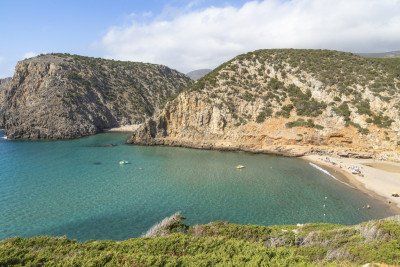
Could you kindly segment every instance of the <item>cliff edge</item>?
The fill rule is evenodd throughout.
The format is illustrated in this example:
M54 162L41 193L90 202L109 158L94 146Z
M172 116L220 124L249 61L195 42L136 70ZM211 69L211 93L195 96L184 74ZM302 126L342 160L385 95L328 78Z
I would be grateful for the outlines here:
M169 102L159 114L142 125L133 135L129 142L133 144L152 145L169 145L216 149L237 149L299 156L309 153L339 151L343 154L356 152L361 157L371 157L371 151L397 151L400 138L400 94L400 59L368 59L349 53L324 50L304 50L283 49L279 50L260 50L241 55L225 63L192 85L190 89L179 94L177 98Z
M65 54L48 54L21 61L17 64L15 74L4 93L3 118L6 135L11 139L64 139L80 137L100 132L104 129L143 122L151 116L170 99L174 97L191 83L190 79L184 75L165 66L150 64L109 60Z

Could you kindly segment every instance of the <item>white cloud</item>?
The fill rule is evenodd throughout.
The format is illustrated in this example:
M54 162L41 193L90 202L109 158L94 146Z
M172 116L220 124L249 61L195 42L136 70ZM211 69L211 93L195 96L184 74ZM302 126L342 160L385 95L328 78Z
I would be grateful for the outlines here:
M26 52L23 56L22 58L25 59L31 58L37 56L38 54L34 52L30 51L31 52Z
M200 10L189 9L172 17L158 16L149 21L140 23L134 20L129 26L111 27L101 40L101 46L106 52L108 57L120 59L166 64L179 70L184 71L207 67L213 67L238 54L249 51L262 48L322 48L362 52L400 50L400 0L294 0L290 1L266 0L264 1L251 1L240 7L211 7Z

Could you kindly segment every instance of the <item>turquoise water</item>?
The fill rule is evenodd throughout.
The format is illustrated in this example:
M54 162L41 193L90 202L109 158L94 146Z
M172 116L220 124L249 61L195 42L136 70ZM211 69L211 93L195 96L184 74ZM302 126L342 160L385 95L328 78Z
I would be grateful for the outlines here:
M0 140L0 239L13 236L52 235L63 235L80 240L97 239L110 239L119 240L140 235L155 223L177 211L181 211L188 219L188 224L205 223L217 220L227 220L232 222L268 225L273 224L290 224L321 221L349 224L390 215L386 208L366 195L338 182L317 170L301 159L288 158L235 152L206 151L180 148L158 147L141 147L125 145L126 134L101 134L94 136L71 141L37 142ZM122 166L117 163L122 159L132 163ZM240 171L234 167L241 163L247 167ZM372 204L372 209L361 209L367 204Z

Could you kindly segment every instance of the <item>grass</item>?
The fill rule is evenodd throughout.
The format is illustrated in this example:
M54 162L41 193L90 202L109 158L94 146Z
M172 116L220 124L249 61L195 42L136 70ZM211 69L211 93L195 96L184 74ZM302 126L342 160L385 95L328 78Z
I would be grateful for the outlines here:
M162 236L158 236L135 238L123 241L90 241L82 243L62 237L48 237L14 238L4 240L0 242L0 266L158 266L241 266L245 265L254 266L284 266L299 265L303 266L324 265L349 266L370 263L382 263L396 265L400 264L400 223L396 219L372 221L353 226L348 226L329 224L316 224L272 226L241 225L224 222L217 222L189 227L182 227L183 216L175 216L174 223L179 230L173 228L170 223L162 232ZM165 232L167 228L169 233Z

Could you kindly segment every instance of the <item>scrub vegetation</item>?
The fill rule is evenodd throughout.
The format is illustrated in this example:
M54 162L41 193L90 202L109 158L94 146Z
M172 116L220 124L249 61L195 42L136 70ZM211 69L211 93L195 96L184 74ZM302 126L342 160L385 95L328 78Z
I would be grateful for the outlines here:
M272 226L241 225L224 222L215 222L203 225L185 226L182 215L176 214L157 226L150 237L135 238L122 241L90 241L82 243L62 237L11 238L0 242L0 266L159 266L209 266L213 265L230 266L258 266L319 265L350 266L368 263L380 263L396 265L400 264L400 226L399 217L363 223L353 226L348 226L329 224L316 224Z
M217 103L220 108L227 107L233 118L243 124L253 121L261 124L270 117L284 117L297 116L306 121L310 118L323 118L332 114L343 119L345 126L354 126L354 123L362 121L364 128L374 125L381 128L390 128L393 122L393 118L400 114L400 105L395 105L400 87L400 58L388 58L382 59L366 58L350 53L326 50L276 49L259 50L238 56L223 64L191 86L191 91L199 91L203 94L208 94L210 103ZM259 111L251 116L231 106L251 106ZM360 129L360 133L367 134L367 130Z

